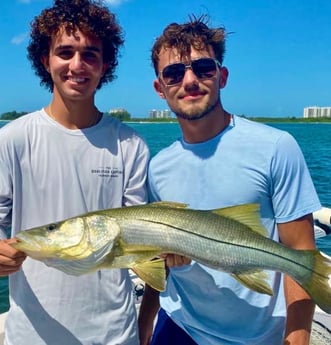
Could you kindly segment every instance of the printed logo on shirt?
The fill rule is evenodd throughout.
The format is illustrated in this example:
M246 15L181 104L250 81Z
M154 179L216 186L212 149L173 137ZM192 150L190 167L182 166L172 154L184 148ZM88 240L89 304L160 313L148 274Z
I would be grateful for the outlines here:
M106 167L99 167L91 170L91 173L100 177L107 177L116 178L123 174L123 172L122 170L118 168Z

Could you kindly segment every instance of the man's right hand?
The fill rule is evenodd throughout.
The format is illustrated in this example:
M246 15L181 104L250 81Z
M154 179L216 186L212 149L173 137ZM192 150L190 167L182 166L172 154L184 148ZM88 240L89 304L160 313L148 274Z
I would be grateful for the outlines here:
M188 265L191 263L191 259L187 257L179 255L173 254L163 254L159 256L165 259L166 266L169 268L175 267L179 267L184 265Z

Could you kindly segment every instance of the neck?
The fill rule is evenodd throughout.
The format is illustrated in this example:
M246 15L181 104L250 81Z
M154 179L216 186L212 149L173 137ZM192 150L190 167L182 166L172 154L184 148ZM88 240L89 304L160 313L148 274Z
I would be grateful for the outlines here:
M82 129L91 127L95 125L100 119L101 113L96 107L93 103L84 104L81 102L77 104L58 102L53 99L53 100L45 109L47 113L51 118L65 127L69 129Z
M229 124L231 120L231 116L229 113L222 109L207 116L198 120L193 121L189 121L181 118L177 118L181 127L185 141L189 143L199 143L204 142L216 136L224 130Z

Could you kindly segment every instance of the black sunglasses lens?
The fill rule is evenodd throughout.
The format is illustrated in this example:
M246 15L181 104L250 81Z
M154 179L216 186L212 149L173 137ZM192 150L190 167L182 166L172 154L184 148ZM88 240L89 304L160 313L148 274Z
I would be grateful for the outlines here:
M217 67L217 63L214 59L210 58L200 58L202 59L193 60L190 65L186 65L183 63L177 63L166 66L162 72L162 78L166 85L174 85L179 83L183 80L187 66L192 68L195 75L199 78L211 78L216 75Z
M216 75L217 65L215 61L216 60L214 60L210 58L201 58L203 59L193 60L191 64L193 72L195 73L198 78L210 78Z
M162 77L164 81L167 85L173 85L178 83L181 82L184 76L185 72L185 65L182 63L174 63L176 64L167 65L162 72Z

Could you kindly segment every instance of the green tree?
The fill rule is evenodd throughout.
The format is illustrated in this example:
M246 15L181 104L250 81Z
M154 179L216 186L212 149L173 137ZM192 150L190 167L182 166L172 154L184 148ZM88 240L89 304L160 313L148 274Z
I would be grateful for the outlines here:
M2 114L0 117L3 120L13 120L22 116L26 114L27 114L27 112L23 112L11 111L12 112L7 112Z
M111 110L109 114L115 118L123 122L124 121L129 121L131 118L131 116L129 112L124 109L117 109L115 110Z

